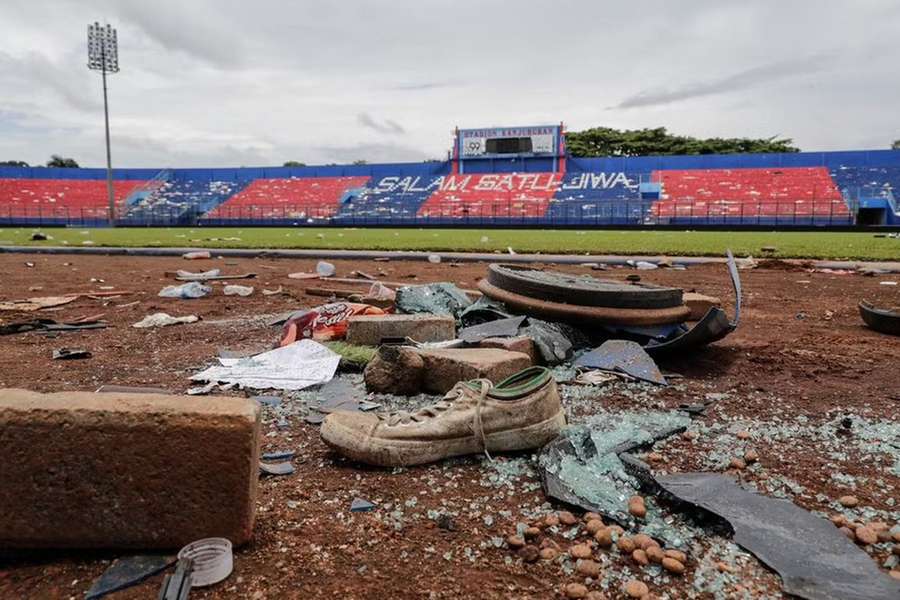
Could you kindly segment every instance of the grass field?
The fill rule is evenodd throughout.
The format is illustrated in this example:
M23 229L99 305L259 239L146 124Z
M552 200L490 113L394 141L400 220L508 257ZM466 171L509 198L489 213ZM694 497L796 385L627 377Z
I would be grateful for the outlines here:
M762 246L774 246L778 250L771 255L783 258L798 258L900 260L900 240L874 237L873 233L817 232L617 231L456 229L262 228L133 228L111 229L48 229L43 232L53 238L46 241L31 241L32 228L0 229L0 245L171 247L341 249L402 250L506 252L510 246L516 253L607 254L660 254L694 256L721 256L728 247L738 256L760 256Z

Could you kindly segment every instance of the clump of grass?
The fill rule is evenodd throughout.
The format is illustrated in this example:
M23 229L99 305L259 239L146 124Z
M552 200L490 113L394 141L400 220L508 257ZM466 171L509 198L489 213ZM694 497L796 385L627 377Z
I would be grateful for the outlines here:
M342 369L359 371L364 369L367 364L372 360L377 352L377 348L368 346L355 345L340 341L325 342L325 346L341 356L341 361L340 366Z

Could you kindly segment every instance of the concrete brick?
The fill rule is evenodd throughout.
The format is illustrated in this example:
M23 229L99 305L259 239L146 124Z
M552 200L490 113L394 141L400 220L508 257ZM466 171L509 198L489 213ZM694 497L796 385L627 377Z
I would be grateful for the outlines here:
M536 348L532 338L523 336L517 337L504 337L486 338L479 343L479 347L486 348L496 348L516 352L520 352L526 354L530 357L532 364L538 364L538 360Z
M532 365L531 360L527 354L492 348L465 348L463 349L427 349L417 350L425 365L425 372L423 380L423 387L426 391L437 394L444 394L458 382L478 378L486 378L496 383Z
M346 341L353 344L374 346L380 344L384 338L400 338L409 337L421 342L433 342L451 340L455 338L455 320L448 315L414 314L392 314L390 315L362 315L349 318Z
M721 307L721 301L718 297L713 297L698 293L690 292L683 293L683 302L690 308L690 315L687 319L693 321L700 320L707 312L711 307Z
M17 389L1 389L0 394L0 548L177 548L201 537L224 536L237 545L250 540L253 526L258 477L260 411L258 404L248 399L228 397L193 397L138 393L106 393L68 392L44 394Z

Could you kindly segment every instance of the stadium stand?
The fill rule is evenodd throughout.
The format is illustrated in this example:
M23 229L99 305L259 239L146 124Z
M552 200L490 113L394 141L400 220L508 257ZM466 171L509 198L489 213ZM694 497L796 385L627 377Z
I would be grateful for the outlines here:
M147 191L146 195L129 207L123 219L127 224L134 223L138 224L146 220L169 224L184 224L192 222L197 216L212 210L244 187L247 182L223 181L200 181L192 179L182 180L156 180L149 182L153 187Z
M45 221L82 221L105 220L107 216L107 189L105 180L85 179L54 179L2 178L0 182L0 219L7 219L12 223L36 218ZM138 180L114 180L114 195L117 203L122 203L127 196L145 182Z
M550 160L524 158L470 162L457 168L452 161L390 164L222 169L117 169L114 173L118 220L121 225L299 225L310 224L377 225L381 224L512 225L735 225L822 226L855 224L900 225L896 194L900 188L900 152L883 150L849 152L641 157L566 158L555 172ZM107 221L105 170L0 167L0 225L103 225Z
M704 218L712 220L728 220L754 218L772 219L776 222L788 219L840 219L850 222L849 208L825 167L806 168L671 170L655 171L652 176L661 186L660 201L651 208L655 217L678 220Z
M340 201L349 190L362 187L368 182L369 177L365 176L350 177L266 178L257 179L203 216L204 220L220 222L234 220L245 222L270 221L274 220L305 221L331 218L337 213Z
M559 176L553 173L502 173L496 174L457 175L447 177L440 188L434 191L420 207L417 216L425 219L450 222L462 219L496 220L501 221L543 217L559 184Z
M341 221L354 224L374 224L386 222L406 222L416 219L421 206L432 194L445 177L433 175L417 175L415 176L390 176L382 178L365 187L349 190L346 196L341 202L341 209L338 217Z

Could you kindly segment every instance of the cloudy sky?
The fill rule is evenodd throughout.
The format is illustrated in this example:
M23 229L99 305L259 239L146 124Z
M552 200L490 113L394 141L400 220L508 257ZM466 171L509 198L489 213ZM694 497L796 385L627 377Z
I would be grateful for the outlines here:
M627 128L665 126L677 133L705 136L790 136L805 150L885 148L900 135L900 2L896 0L514 0L242 1L220 0L1 0L0 15L0 160L17 159L40 164L53 152L76 158L84 167L104 164L100 76L86 69L86 23L106 20L119 30L121 72L110 78L110 99L114 165L131 167L275 165L291 159L308 163L406 161L445 157L453 127L566 123L570 130L599 125Z

